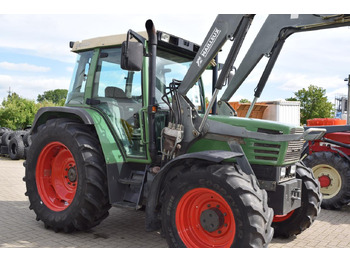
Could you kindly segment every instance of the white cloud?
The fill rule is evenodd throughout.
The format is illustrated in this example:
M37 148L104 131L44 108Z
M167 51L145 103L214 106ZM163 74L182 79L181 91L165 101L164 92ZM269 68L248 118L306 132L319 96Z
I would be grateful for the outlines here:
M74 69L74 67L66 67L66 71L72 73L73 73Z
M57 89L68 89L70 81L70 79L61 77L62 78L50 78L38 76L16 76L0 75L0 102L7 96L8 89L11 88L11 91L16 93L24 98L36 100L38 95L44 93L45 91Z
M38 66L25 63L17 63L4 62L0 62L0 68L7 70L16 71L36 72L46 72L50 71L50 68L48 67Z
M343 79L338 76L311 76L307 74L299 73L290 73L286 74L283 74L283 76L276 74L272 74L270 78L271 82L279 83L279 88L283 90L295 92L303 88L306 88L310 85L315 85L319 87L330 89L338 88L342 83Z

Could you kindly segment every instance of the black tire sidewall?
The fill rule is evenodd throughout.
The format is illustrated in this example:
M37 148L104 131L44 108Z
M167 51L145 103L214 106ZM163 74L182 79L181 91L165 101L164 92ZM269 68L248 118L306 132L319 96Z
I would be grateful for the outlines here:
M59 125L50 125L43 128L39 135L33 135L33 142L28 152L27 161L27 183L28 195L30 199L31 205L35 212L40 215L40 219L47 225L54 227L63 228L69 224L73 219L71 218L78 216L78 210L81 208L82 202L86 189L85 167L83 158L78 145L72 134L68 132ZM47 207L39 195L36 180L36 167L37 161L34 159L38 159L40 154L46 145L52 142L59 142L66 146L70 151L75 161L78 177L77 189L72 203L65 209L61 211L54 211Z
M16 135L11 138L11 139L8 146L8 151L9 155L12 160L16 160L24 158L24 144L21 136L20 135ZM15 152L12 151L13 147L15 147Z
M328 209L338 209L350 202L350 165L349 161L339 155L339 154L326 151L322 152L316 152L310 155L306 158L304 160L305 165L312 168L318 165L322 165L329 166L335 169L338 173L340 177L341 181L341 186L339 191L336 195L331 198L327 199L323 198L322 207Z
M176 216L176 209L182 197L189 191L196 188L206 188L212 190L221 195L230 207L234 217L236 228L234 240L231 247L244 247L248 246L248 241L245 236L245 233L250 230L248 221L249 219L246 209L242 201L233 188L226 180L227 176L215 176L205 168L201 168L203 169L189 173L186 171L176 177L167 191L162 209L162 221L167 221L162 223L163 229L166 235L167 240L169 247L186 247L176 229L175 214Z
M9 144L11 137L14 132L12 131L6 131L1 137L1 144L5 146L9 146Z

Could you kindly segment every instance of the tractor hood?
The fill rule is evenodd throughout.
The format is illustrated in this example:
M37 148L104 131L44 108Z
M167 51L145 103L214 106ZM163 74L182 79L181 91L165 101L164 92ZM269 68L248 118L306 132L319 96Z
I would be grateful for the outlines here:
M281 166L299 161L301 151L304 141L304 135L305 133L303 128L277 122L257 119L253 119L238 117L216 116L210 116L208 120L208 127L207 131L203 137L192 144L188 151L189 153L193 152L197 152L205 150L224 150L231 151L228 141L233 140L237 141L241 146L250 163L264 165L277 165Z
M232 126L231 131L236 128L241 130L241 137L246 137L242 129L246 130L248 133L253 132L257 132L263 134L268 134L271 138L271 135L279 135L277 136L292 134L302 134L304 131L303 127L297 127L295 126L273 121L257 119L248 118L240 117L216 116L210 116L210 132L216 132L218 125L215 125L212 121L218 122ZM291 139L276 139L280 141L287 141ZM238 132L234 132L235 134L239 134Z

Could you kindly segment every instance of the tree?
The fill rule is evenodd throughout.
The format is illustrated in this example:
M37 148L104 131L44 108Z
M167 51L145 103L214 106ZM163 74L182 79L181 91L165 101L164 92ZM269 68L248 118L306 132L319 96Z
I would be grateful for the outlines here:
M57 89L53 90L45 91L43 95L40 95L39 93L37 100L40 103L46 101L51 102L57 105L62 106L64 105L68 90L64 89Z
M35 114L40 107L40 105L35 103L35 101L21 98L18 94L14 93L8 96L8 98L3 100L2 105L0 109L0 126L10 128L14 130L19 129L24 129L28 126L32 124Z
M239 99L239 103L251 103L248 99L244 98L240 100Z
M306 124L307 119L320 118L328 118L332 116L333 112L333 107L332 103L327 101L326 90L321 87L313 86L315 85L310 85L307 90L304 88L294 93L295 97L289 98L285 100L290 101L300 101L301 124Z

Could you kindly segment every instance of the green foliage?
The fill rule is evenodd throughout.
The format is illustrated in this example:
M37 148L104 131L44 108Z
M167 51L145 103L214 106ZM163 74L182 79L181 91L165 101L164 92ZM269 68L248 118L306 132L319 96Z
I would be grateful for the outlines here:
M68 92L68 90L64 89L57 89L53 90L45 91L43 95L40 95L39 93L37 100L40 103L46 101L51 102L59 106L63 106L65 102L66 97Z
M23 129L32 124L36 112L39 109L40 105L36 104L35 101L21 98L20 96L14 93L10 96L8 96L7 100L3 100L2 105L0 109L0 126L10 128L14 130Z
M321 87L313 86L315 85L310 85L307 90L304 88L294 93L295 98L289 98L285 100L290 101L300 101L301 124L306 124L307 119L320 118L328 118L332 116L334 112L333 111L333 107L332 103L327 101L326 90Z
M35 101L21 98L18 94L14 93L3 100L0 106L0 127L6 127L10 128L13 130L25 129L25 128L33 123L35 115L40 107L59 106L63 106L65 102L65 98L67 94L67 90L55 89L57 90L47 91L43 94L38 96L38 102L40 103L35 103Z
M252 103L247 99L244 98L240 100L239 99L239 103Z

